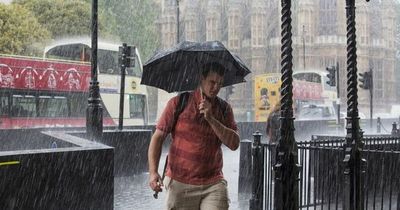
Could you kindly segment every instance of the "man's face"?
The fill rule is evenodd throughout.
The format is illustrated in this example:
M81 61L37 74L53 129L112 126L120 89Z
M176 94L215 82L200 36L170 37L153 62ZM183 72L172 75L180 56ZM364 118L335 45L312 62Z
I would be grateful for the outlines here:
M218 94L223 84L223 77L212 71L210 71L207 76L206 78L202 77L201 84L201 88L203 92L207 97L211 98L215 98Z

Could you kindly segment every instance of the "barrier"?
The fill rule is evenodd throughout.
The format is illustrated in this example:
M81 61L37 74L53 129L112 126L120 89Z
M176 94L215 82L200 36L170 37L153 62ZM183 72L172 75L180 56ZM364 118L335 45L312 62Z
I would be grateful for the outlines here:
M298 142L298 162L302 167L300 171L299 194L299 209L342 209L346 195L344 192L344 145L345 141L344 137L336 136L313 136L311 141L304 141ZM366 209L400 209L400 180L397 175L400 174L400 139L398 136L384 135L378 136L376 135L363 137L364 147L362 151L362 156L366 161L366 165L360 168L366 172L361 178L365 180L363 188L364 196L363 202ZM276 145L265 143L260 143L263 148L263 159L256 166L252 165L253 170L264 170L259 172L252 173L262 177L263 188L262 193L252 196L250 203L258 200L260 195L262 195L262 201L261 208L254 209L273 209L274 205L274 175L272 159L272 150ZM253 187L256 183L260 183L259 179L253 178ZM253 161L246 164L255 164L254 155L258 153L253 152Z
M1 137L2 145L0 153L0 201L0 209L96 209L103 210L113 209L114 186L113 163L114 154L112 148L99 143L94 142L71 135L65 132L42 132L38 130L15 130L11 131L3 131Z

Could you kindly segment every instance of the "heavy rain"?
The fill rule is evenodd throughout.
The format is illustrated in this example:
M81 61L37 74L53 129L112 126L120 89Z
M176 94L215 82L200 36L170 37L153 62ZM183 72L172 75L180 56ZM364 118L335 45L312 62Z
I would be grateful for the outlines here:
M0 209L93 209L138 210L176 208L188 205L185 209L209 209L215 204L217 209L239 210L246 209L336 209L351 210L374 209L400 209L400 65L400 0L279 0L0 0Z

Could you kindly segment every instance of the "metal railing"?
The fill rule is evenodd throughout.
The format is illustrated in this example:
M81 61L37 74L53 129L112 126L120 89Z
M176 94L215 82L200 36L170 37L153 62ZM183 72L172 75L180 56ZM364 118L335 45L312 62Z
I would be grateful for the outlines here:
M343 209L343 201L346 199L344 191L344 166L343 160L345 154L344 150L346 142L344 137L326 136L313 136L311 141L298 142L298 162L301 166L299 178L299 209ZM364 209L387 209L400 210L400 137L387 135L383 136L363 136L364 147L361 152L362 158L366 159L367 165L360 167L366 173L362 176L363 182L364 199L363 197ZM252 182L250 186L263 186L262 192L258 189L253 188L251 201L263 201L258 206L253 204L252 209L274 209L274 193L275 173L274 168L276 152L276 145L260 141L252 145L253 150L252 155L248 155L249 158L240 160L250 162L240 164L249 165L255 175L252 179L247 179ZM247 140L245 144L252 144L252 142ZM261 160L254 155L262 156ZM260 176L263 178L253 179ZM257 162L257 166L253 165ZM256 171L260 169L264 171Z

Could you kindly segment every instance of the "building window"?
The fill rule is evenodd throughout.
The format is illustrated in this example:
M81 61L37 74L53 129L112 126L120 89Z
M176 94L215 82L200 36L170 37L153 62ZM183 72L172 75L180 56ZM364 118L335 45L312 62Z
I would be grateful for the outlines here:
M187 40L191 40L195 41L196 39L196 33L195 20L192 18L191 18L185 22L185 32L186 38Z
M382 33L383 29L382 22L382 11L381 13L382 8L380 7L380 3L374 2L372 5L371 9L371 13L369 17L368 23L370 23L370 30L369 30L371 38L374 39L378 39L382 38Z
M383 62L380 60L373 60L371 64L370 62L370 66L372 66L373 70L373 85L374 97L378 98L383 99L385 94L384 93L384 83L383 66Z
M206 39L209 40L217 40L219 39L217 33L218 35L218 30L217 19L214 17L210 18L208 18L206 22Z
M319 20L318 31L319 35L333 35L337 33L337 15L336 13L337 9L336 0L320 0L319 3L320 10L319 13Z
M239 33L240 29L238 13L236 12L234 12L229 16L228 21L228 28L229 26L228 34L229 32L228 39L228 44L229 48L234 49L240 48L239 47Z
M264 24L264 22L263 20L265 19L264 15L260 14L256 14L252 16L252 45L255 46L262 46L264 37L263 36L263 32L262 28Z

